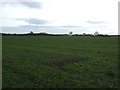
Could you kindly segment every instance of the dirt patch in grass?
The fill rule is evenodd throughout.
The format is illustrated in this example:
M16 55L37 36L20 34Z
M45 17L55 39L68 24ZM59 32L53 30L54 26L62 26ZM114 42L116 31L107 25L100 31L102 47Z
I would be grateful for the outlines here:
M89 59L83 58L71 58L73 59L68 59L60 61L49 63L47 63L48 65L53 66L60 67L60 68L66 65L75 63L87 60Z

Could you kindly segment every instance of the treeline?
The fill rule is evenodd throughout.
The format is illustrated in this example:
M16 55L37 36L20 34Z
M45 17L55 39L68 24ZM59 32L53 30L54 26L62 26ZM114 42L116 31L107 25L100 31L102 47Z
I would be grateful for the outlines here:
M75 34L71 35L67 34L55 34L41 33L33 33L19 34L15 34L17 33L12 34L8 33L10 34L4 33L0 33L0 35L5 36L96 36L109 37L113 37L111 36L115 37L120 36L120 35L105 35L101 34L97 35L89 34Z
M0 35L5 36L68 36L68 34L53 34L41 33L33 33L21 34L12 34L8 33L10 34L3 33Z

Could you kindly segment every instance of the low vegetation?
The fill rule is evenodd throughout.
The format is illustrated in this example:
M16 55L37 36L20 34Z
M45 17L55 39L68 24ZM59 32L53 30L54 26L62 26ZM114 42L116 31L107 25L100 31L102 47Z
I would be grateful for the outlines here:
M103 37L83 36L3 36L2 39L3 49L2 53L3 53L3 84L2 82L3 88L117 88L118 86L118 50L118 37Z

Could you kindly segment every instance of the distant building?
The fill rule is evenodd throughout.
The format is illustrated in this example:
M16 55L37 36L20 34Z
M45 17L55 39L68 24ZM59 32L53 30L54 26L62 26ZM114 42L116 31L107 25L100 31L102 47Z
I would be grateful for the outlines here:
M94 34L94 36L98 36L100 34L96 31Z

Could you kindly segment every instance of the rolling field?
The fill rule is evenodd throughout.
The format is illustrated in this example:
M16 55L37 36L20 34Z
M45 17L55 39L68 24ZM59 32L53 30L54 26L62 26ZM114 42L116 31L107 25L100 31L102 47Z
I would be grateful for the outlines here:
M2 45L3 52L2 50L3 62L2 60L3 67L3 71L2 69L3 74L2 79L3 79L2 84L3 88L10 88L8 87L15 88L117 88L118 86L118 38L116 37L106 37L74 36L3 36L2 39Z

